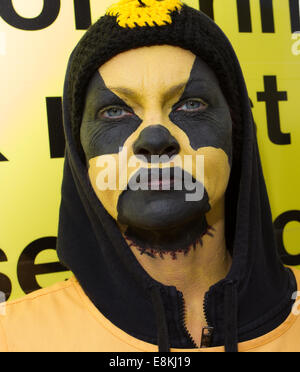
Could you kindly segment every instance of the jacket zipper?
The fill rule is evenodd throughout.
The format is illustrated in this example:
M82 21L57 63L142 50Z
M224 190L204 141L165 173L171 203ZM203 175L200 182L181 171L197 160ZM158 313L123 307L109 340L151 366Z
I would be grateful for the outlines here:
M180 292L179 291L180 299L180 318L181 324L185 334L195 349L196 347L197 349L197 345L187 328L186 323L186 307L184 298L182 293Z
M208 317L208 292L207 292L204 297L203 310L207 326L202 329L201 348L207 348L211 347L214 330L214 328L210 323Z
M204 310L204 314L207 326L202 329L201 349L202 348L207 348L211 346L212 339L214 328L209 324L207 311L207 307L208 297L206 293L204 300L203 309ZM182 293L180 292L179 291L180 295L181 304L180 309L180 316L181 324L186 335L189 340L195 349L198 347L195 341L188 330L186 324L186 306L184 298Z

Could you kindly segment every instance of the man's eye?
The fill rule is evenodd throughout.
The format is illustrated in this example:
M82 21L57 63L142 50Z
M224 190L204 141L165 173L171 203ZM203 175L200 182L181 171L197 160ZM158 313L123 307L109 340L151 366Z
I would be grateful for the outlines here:
M176 110L178 111L182 111L193 112L200 111L204 110L207 106L207 104L203 101L199 99L192 99L194 100L189 100L187 101L181 106Z
M100 114L101 117L116 119L124 117L129 115L133 115L130 112L120 107L112 107L101 111Z

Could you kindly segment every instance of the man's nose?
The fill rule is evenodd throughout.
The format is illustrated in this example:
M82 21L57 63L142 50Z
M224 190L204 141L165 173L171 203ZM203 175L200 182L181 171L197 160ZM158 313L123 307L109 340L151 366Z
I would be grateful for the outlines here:
M135 142L133 148L134 153L137 157L142 156L146 158L148 162L151 162L151 156L156 155L161 156L166 155L170 158L179 153L180 149L180 146L176 139L172 136L168 129L161 125L151 125L143 130L140 134L138 138Z

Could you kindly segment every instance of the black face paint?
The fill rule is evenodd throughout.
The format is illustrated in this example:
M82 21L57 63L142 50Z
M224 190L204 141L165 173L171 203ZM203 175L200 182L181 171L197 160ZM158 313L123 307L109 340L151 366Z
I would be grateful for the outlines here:
M123 225L127 225L126 236L131 242L140 248L142 253L162 254L169 253L173 254L180 251L187 253L191 246L203 236L209 228L205 215L210 209L208 194L204 188L204 198L195 202L186 202L186 195L192 192L185 188L184 177L187 176L185 171L181 170L182 186L182 190L176 190L171 185L170 190L149 190L142 190L132 191L130 187L120 195L118 206L118 222ZM142 169L138 172L142 179L144 173L146 173L150 182L151 178L151 171L146 169ZM162 174L167 169L159 169L159 178L162 179ZM171 180L174 176L174 168L169 169ZM190 176L192 180L193 184L200 183Z
M105 86L105 84L99 72L96 72L89 84L86 97L86 101L81 128L81 141L87 160L89 160L97 156L108 154L114 154L119 152L119 148L122 147L129 136L134 133L143 121L134 114L132 109L121 99ZM132 115L128 115L121 119L107 118L100 115L101 110L110 106L116 106L128 110Z
M191 146L195 151L202 147L209 147L221 148L226 153L231 165L232 153L232 121L228 105L224 97L218 82L215 76L206 64L197 57L193 66L190 77L183 94L180 99L179 103L175 104L170 115L170 120L183 130L188 135ZM183 102L195 98L200 98L208 104L207 108L202 111L190 112L175 110L184 103Z

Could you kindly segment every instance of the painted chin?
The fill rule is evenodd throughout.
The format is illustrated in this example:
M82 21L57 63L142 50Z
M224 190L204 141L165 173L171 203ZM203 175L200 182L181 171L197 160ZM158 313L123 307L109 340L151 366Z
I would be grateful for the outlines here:
M186 192L182 191L168 191L164 190L154 191L145 191L141 190L135 191L128 190L121 195L118 210L118 222L138 229L162 231L184 226L193 220L197 219L199 215L203 215L208 212L209 208L208 200L205 197L201 200L197 202L190 202L186 201Z

